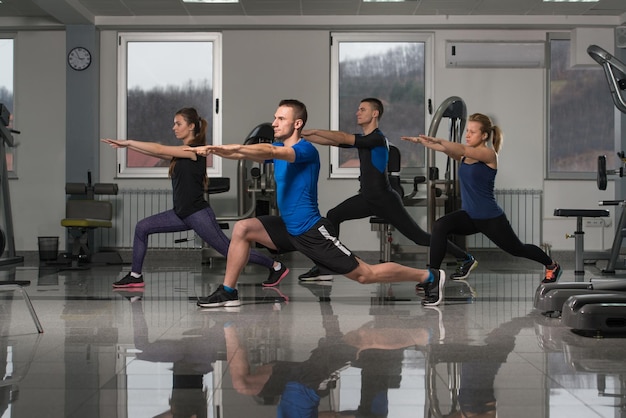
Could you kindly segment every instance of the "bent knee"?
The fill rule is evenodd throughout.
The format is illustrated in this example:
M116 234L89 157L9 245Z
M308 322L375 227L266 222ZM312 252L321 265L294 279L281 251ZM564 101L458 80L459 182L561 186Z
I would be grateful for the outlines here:
M238 221L234 224L231 236L234 238L246 239L246 238L250 237L258 231L263 229L262 224L257 219L253 218L251 219L246 219Z

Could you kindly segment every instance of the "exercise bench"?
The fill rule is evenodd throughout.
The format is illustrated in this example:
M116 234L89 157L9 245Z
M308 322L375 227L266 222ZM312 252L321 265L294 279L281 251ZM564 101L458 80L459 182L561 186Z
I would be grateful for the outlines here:
M97 228L112 228L113 211L111 202L104 200L96 200L94 195L118 195L118 184L104 183L91 184L90 174L88 183L67 183L65 188L66 194L70 196L66 202L66 215L60 224L68 230L68 235L72 240L71 257L71 265L68 269L84 269L88 268L79 266L81 259L89 262L93 254L89 244L89 232Z
M575 243L575 274L584 274L584 259L591 259L596 260L601 259L609 259L608 255L604 253L585 253L584 248L583 218L591 218L608 217L610 213L608 210L600 209L554 209L554 216L563 217L576 217L576 229L574 233ZM569 234L565 237L570 238Z

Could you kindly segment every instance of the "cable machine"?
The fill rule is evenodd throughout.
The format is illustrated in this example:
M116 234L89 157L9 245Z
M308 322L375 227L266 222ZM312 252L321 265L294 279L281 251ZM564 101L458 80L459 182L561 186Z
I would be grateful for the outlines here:
M427 224L428 232L432 231L432 225L439 216L437 212L438 206L443 206L445 215L461 208L461 199L458 178L458 162L447 156L446 168L443 179L439 179L439 170L436 164L436 152L429 149L427 153L428 181L427 179L428 192L427 196L428 214ZM461 143L467 117L467 110L464 102L460 97L452 96L442 102L435 112L428 131L429 136L436 136L442 118L449 118L449 141ZM465 237L452 236L451 239L458 245L465 249Z

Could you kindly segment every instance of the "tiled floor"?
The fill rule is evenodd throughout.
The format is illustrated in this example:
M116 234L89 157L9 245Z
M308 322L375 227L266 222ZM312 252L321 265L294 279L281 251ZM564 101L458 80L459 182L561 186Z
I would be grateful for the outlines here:
M300 284L296 277L310 267L308 260L296 256L285 259L292 272L276 289L263 289L259 284L267 272L248 266L238 287L244 303L240 308L197 309L195 297L208 294L222 281L223 259L210 266L186 262L147 263L145 292L114 292L110 284L127 271L128 266L97 266L81 271L59 271L57 267L28 263L0 267L1 280L30 280L27 290L45 331L39 335L19 292L7 291L0 295L1 357L0 417L277 417L309 417L317 409L320 416L397 417L424 417L467 416L532 417L616 417L625 415L626 338L590 338L576 335L557 318L547 318L533 309L533 297L543 270L530 262L483 258L466 283L448 282L445 305L434 309L422 308L413 284L361 285L339 276L327 284ZM566 266L562 281L575 281L571 266ZM403 262L423 265L423 259ZM584 279L595 275L592 266ZM278 416L278 408L288 411Z

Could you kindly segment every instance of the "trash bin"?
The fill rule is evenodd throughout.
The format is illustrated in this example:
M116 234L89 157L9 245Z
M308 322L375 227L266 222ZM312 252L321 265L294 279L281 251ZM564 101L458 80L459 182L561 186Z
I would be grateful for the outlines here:
M58 237L38 237L39 257L40 261L50 261L57 260L58 255L59 239Z

